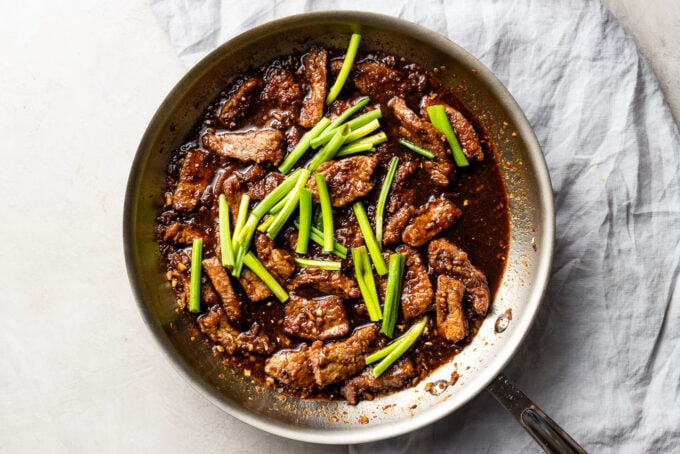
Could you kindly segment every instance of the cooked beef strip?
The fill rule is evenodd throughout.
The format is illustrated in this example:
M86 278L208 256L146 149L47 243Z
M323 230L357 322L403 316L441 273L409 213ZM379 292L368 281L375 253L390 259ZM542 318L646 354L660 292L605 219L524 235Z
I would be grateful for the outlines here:
M264 370L267 375L272 377L284 384L293 386L299 389L313 389L315 385L314 373L309 359L310 347L304 343L299 350L280 350L266 360Z
M230 323L240 323L242 315L240 301L233 288L229 275L223 266L220 259L216 257L213 257L202 260L203 269L210 279L215 290L218 294L224 307L226 316Z
M310 348L305 344L298 351L284 350L275 353L265 363L265 373L270 376L285 384L299 389L308 388L315 385L321 388L331 384L348 378L365 368L365 357L370 352L377 340L378 329L375 324L356 329L346 340L324 343L320 341L313 342Z
M227 200L230 210L230 215L232 219L232 224L236 223L238 212L240 205L242 196L249 191L249 186L265 178L266 172L261 165L255 164L246 167L237 171L230 171L228 176L223 179L222 190Z
M227 128L232 129L236 127L239 121L243 119L251 109L258 98L259 93L264 84L263 80L260 77L252 76L245 79L233 89L222 106L218 115L220 122Z
M266 299L272 296L272 293L268 286L253 272L247 268L243 268L239 282L240 282L248 298L252 302L258 302Z
M315 267L308 267L300 270L287 284L290 290L312 287L324 294L333 294L345 299L360 298L360 293L359 288L354 280L346 276L340 271L330 271Z
M387 209L387 213L394 213L403 206L407 204L413 205L416 194L415 184L411 184L411 177L416 174L418 166L413 160L401 160L395 174L388 198Z
M160 230L163 241L183 245L191 245L194 238L200 238L206 241L208 235L201 229L191 224L187 224L177 221L167 226L163 226Z
M364 95L370 96L376 101L385 105L389 99L395 96L405 98L409 96L421 96L428 87L424 73L414 67L406 77L403 72L388 66L384 61L367 60L362 62L354 64L348 78L348 82L353 85ZM342 60L332 60L331 65L331 72L337 75L342 65Z
M283 175L277 172L270 172L262 179L248 184L247 192L252 200L262 200L280 184L282 183L285 178Z
M437 327L436 325L436 332L439 336L455 343L461 341L467 336L468 330L468 322L463 309L463 300L465 293L465 286L463 282L449 276L441 274L437 278L437 286L435 302Z
M238 351L261 354L269 354L274 348L267 335L261 331L260 327L255 321L250 329L244 332L241 332L230 324L225 314L224 309L220 306L214 306L206 313L200 316L197 321L200 329L206 335L214 342L222 346L228 353L232 355Z
M455 278L463 282L466 288L465 299L476 314L480 316L486 315L490 301L490 294L486 276L471 263L466 252L459 248L453 243L443 238L439 238L432 241L428 246L428 259L429 265L435 274L445 274Z
M195 149L189 151L186 155L180 169L178 182L173 194L173 208L180 212L188 212L193 211L198 204L202 195L212 178L215 170L211 164L211 160L209 155L199 150Z
M279 125L280 128L286 128L296 123L299 116L299 113L302 102L302 92L300 87L293 72L280 66L271 66L265 76L265 86L260 97L274 108L270 113L276 120L271 126Z
M311 347L309 356L315 379L316 384L321 387L346 379L359 372L366 366L365 359L378 339L378 329L376 325L372 324L361 328L356 329L350 337L343 341L332 342L324 344L320 341L314 342Z
M236 159L245 162L270 163L277 166L283 158L282 147L285 138L281 131L270 129L258 130L254 129L246 132L236 132L216 134L212 132L208 132L202 136L202 144L208 150L221 156Z
M309 85L309 90L304 99L298 122L300 126L308 129L313 127L321 118L323 115L327 84L327 52L324 48L314 47L301 59L305 69L305 77Z
M428 150L434 154L434 159L423 159L422 166L429 175L433 183L438 186L444 187L448 186L450 179L453 179L455 175L455 168L451 160L449 151L445 146L445 136L428 121L422 119L406 105L404 99L396 97L390 100L389 106L401 124L399 130L399 134L407 140L419 146Z
M382 394L394 389L399 389L406 386L418 375L413 362L407 357L398 360L379 377L375 379L372 368L367 368L360 374L348 380L342 389L342 393L350 405L356 405L361 398L372 400L375 394Z
M383 244L389 246L400 243L403 231L416 210L412 206L407 204L401 207L398 211L388 218L384 225Z
M452 202L445 198L439 198L431 201L424 206L419 208L403 232L402 237L403 241L411 246L418 247L425 244L438 234L448 228L461 216L462 212Z
M428 309L433 300L434 292L425 267L417 250L405 245L400 245L395 251L405 257L405 272L401 296L401 303L402 313L405 319L410 319L419 315Z
M358 247L364 244L363 236L351 206L346 206L340 209L334 211L334 219L335 237L338 242L349 248Z
M255 245L257 256L261 262L277 281L283 282L291 276L295 272L296 266L294 259L290 253L283 249L274 247L274 242L267 235L258 232L255 239Z
M479 138L472 124L458 111L452 107L438 100L434 100L429 97L424 97L421 106L421 115L425 116L427 107L433 105L440 104L444 106L448 118L455 132L457 138L465 155L469 159L475 159L482 162L484 155Z
M322 164L317 168L317 172L324 175L333 207L341 207L369 193L374 186L374 182L371 181L371 177L376 166L377 162L376 158L371 156L353 156L347 158L328 161ZM318 203L319 199L318 189L314 178L310 178L306 186L312 191L314 201Z
M340 297L333 295L321 298L309 299L295 295L291 295L290 299L285 306L284 329L287 334L309 340L323 340L344 337L350 332L350 326L345 308Z

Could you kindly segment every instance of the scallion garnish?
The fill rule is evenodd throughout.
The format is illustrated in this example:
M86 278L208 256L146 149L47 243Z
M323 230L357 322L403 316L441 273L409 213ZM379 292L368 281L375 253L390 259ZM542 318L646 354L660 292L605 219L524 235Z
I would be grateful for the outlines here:
M278 168L281 173L285 174L292 169L292 168L310 147L311 141L321 134L332 122L326 117L322 117L320 121L300 139L298 143L291 152L286 157Z
M334 102L342 89L345 83L355 59L361 39L361 35L354 33L351 36L347 51L340 71L333 85L329 91L325 101L326 107Z
M387 346L382 350L389 350L386 355L381 353L382 349L366 358L366 363L369 364L368 360L376 357L384 359L373 368L373 373L375 378L379 377L383 373L398 359L411 347L422 333L428 321L428 317L424 316L420 321L411 326L409 330Z
M381 332L390 338L393 336L397 318L397 314L399 309L405 262L405 257L397 253L390 254L389 267L384 304L384 319L382 325Z
M433 159L435 154L410 142L403 138L398 139L399 143L410 150L415 152L429 159Z
M324 176L323 174L317 173L315 175L315 179L317 186L321 208L324 239L323 248L323 252L329 253L333 251L334 231L332 212L332 207L329 193Z
M361 201L356 201L353 205L353 210L356 217L363 237L375 267L377 273L382 276L387 274L388 270L387 266L381 254L381 250L379 245L377 242L364 207Z
M324 236L323 231L315 227L316 226L311 226L310 233L310 239L319 245L323 247L324 240ZM346 260L348 251L346 247L340 243L334 240L332 253L338 257ZM299 229L300 225L298 221L295 221L294 225Z
M393 156L389 164L388 169L385 177L377 200L375 217L376 225L376 239L382 250L383 238L383 218L386 201L399 163L399 157Z
M361 98L353 105L347 109L341 114L332 121L328 126L328 130L333 130L342 124L358 111L370 103L370 98L366 96Z
M312 218L312 194L310 190L306 188L301 189L299 203L299 217L298 232L296 248L296 252L300 254L306 254L308 250L308 244L309 242Z
M250 199L249 194L243 194L240 201L239 208L237 215L237 219L235 225L232 240L232 245L234 249L238 247L238 239L240 232L245 224L247 217L249 207Z
M225 194L220 194L218 201L218 213L219 233L221 257L221 262L224 267L233 267L234 263L234 258L231 233L230 228L229 208Z
M276 237L297 206L302 188L304 188L308 180L310 173L307 169L303 169L299 175L296 183L287 199L287 201L281 211L275 215L275 219L267 229L267 236L272 239Z
M339 261L326 261L309 259L296 257L294 261L303 267L315 267L331 271L337 271L341 270L342 263Z
M380 108L376 108L361 115L345 123L341 124L338 127L331 129L330 125L321 135L311 141L311 147L316 148L330 141L335 133L342 127L345 126L354 131L363 127L370 123L372 121L382 118L382 113Z
M376 119L356 129L352 129L350 133L346 137L344 143L348 144L353 142L366 136L379 128L380 128L380 122Z
M189 311L193 313L199 313L201 309L200 307L201 299L201 275L202 247L203 243L202 238L194 238L192 244L191 272L190 277L189 306Z
M382 312L380 306L377 290L373 276L367 251L365 246L352 248L352 254L357 282L366 305L370 320L375 321L382 319Z
M368 143L359 143L359 141L355 141L354 143L341 147L335 155L335 159L336 158L347 156L367 151L372 152L377 151L372 144Z
M434 105L427 108L428 115L432 124L443 133L444 133L451 149L454 160L458 167L465 167L469 165L468 161L464 154L449 120L443 105Z
M286 291L266 269L252 252L249 252L244 256L243 263L261 279L278 299L282 302L288 301L289 296Z
M343 144L351 129L345 125L337 129L332 138L315 156L307 167L311 171L316 170L318 166L327 161L332 159L336 153Z

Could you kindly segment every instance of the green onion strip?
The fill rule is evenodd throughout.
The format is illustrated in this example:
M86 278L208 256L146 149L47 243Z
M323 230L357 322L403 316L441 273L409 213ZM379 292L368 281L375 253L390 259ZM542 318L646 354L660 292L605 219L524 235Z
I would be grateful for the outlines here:
M366 248L365 246L352 248L352 254L357 282L366 305L370 320L375 322L382 319L383 315L381 310L376 286Z
M312 222L312 194L310 190L306 188L302 188L300 195L299 206L299 223L297 224L298 232L296 248L296 252L299 254L307 254Z
M383 359L374 367L373 372L375 378L379 377L383 373L410 348L420 336L424 330L429 318L425 316L420 321L411 326L409 330L382 350L370 355L366 359L366 363L369 364L369 357L374 362L381 358ZM385 355L383 350L389 350Z
M334 231L332 212L332 207L329 193L324 176L325 175L316 172L315 176L319 197L321 209L324 240L323 247L323 252L329 253L333 251Z
M191 272L190 277L189 307L189 311L193 313L199 313L201 309L200 307L201 299L201 271L202 267L201 263L202 259L202 248L203 242L202 238L194 238L192 244Z
M248 252L244 257L243 263L256 275L262 280L277 298L282 302L288 301L289 296L286 291L267 270L252 252Z
M388 271L387 266L382 256L380 247L377 242L364 207L361 201L358 201L353 204L353 210L356 217L363 237L374 265L377 273L383 277Z
M387 173L385 177L377 200L375 217L376 225L376 239L382 250L383 242L383 219L386 202L388 197L399 162L399 158L395 156L390 160Z
M432 124L443 133L444 133L451 149L454 160L458 167L465 167L469 165L468 161L464 154L449 120L443 105L434 105L427 108L428 115Z
M423 156L429 159L433 159L435 155L431 152L414 144L414 143L410 142L403 138L398 139L399 143L410 150Z
M230 227L229 210L229 206L227 202L225 194L220 194L218 201L218 218L219 230L220 248L222 265L225 267L233 267L234 263L234 258Z
M315 267L331 271L337 271L341 270L342 263L339 261L329 261L317 260L295 257L294 261L303 267Z
M384 304L384 319L382 325L381 332L389 337L393 336L400 304L405 262L405 257L397 253L390 254L389 265L389 269Z
M358 50L361 39L361 35L353 33L351 37L345 57L340 71L333 85L329 91L325 103L327 106L333 103L342 89L351 69Z

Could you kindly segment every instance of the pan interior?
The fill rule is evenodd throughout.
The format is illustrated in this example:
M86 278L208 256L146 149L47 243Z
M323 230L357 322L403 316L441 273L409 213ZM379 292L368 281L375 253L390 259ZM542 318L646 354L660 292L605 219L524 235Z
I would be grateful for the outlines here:
M331 443L353 443L382 439L409 431L430 423L455 410L481 391L502 369L523 339L534 317L547 281L553 246L554 216L551 186L541 151L530 125L509 93L485 67L462 49L439 35L408 22L385 16L351 12L312 13L281 19L251 30L222 45L192 69L176 86L157 111L140 144L128 181L124 217L125 250L129 277L145 320L165 352L192 383L214 403L241 420L278 435L310 442ZM506 269L488 317L472 343L451 362L414 388L353 406L342 403L290 398L258 385L220 362L201 341L190 341L195 331L190 320L175 310L174 296L164 276L164 264L153 234L155 219L161 206L166 169L171 152L182 143L209 103L242 72L291 51L303 49L315 43L330 47L345 48L349 34L354 31L361 32L363 49L379 49L415 62L426 68L447 67L437 77L450 87L465 86L466 90L455 93L478 117L494 143L509 198L511 233ZM427 383L449 382L453 373L461 375L456 383L434 394L425 390ZM496 317L506 313L513 314L509 326L503 333L494 333Z

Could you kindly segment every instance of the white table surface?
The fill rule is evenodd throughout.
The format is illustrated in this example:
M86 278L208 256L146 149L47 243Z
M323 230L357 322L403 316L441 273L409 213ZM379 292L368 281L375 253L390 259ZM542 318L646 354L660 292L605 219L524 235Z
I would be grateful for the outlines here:
M142 133L161 100L185 71L151 10L143 0L130 0L104 3L76 0L68 2L26 1L0 5L0 130L3 136L0 166L0 282L4 291L0 312L0 452L318 452L320 447L274 437L238 422L239 433L223 431L227 416L191 388L164 357L141 319L128 284L122 248L122 209L128 171ZM633 36L656 73L676 120L680 119L680 87L673 85L680 70L680 47L674 37L680 36L680 4L674 0L639 2L632 0L604 0ZM327 453L348 451L344 446L322 448Z

